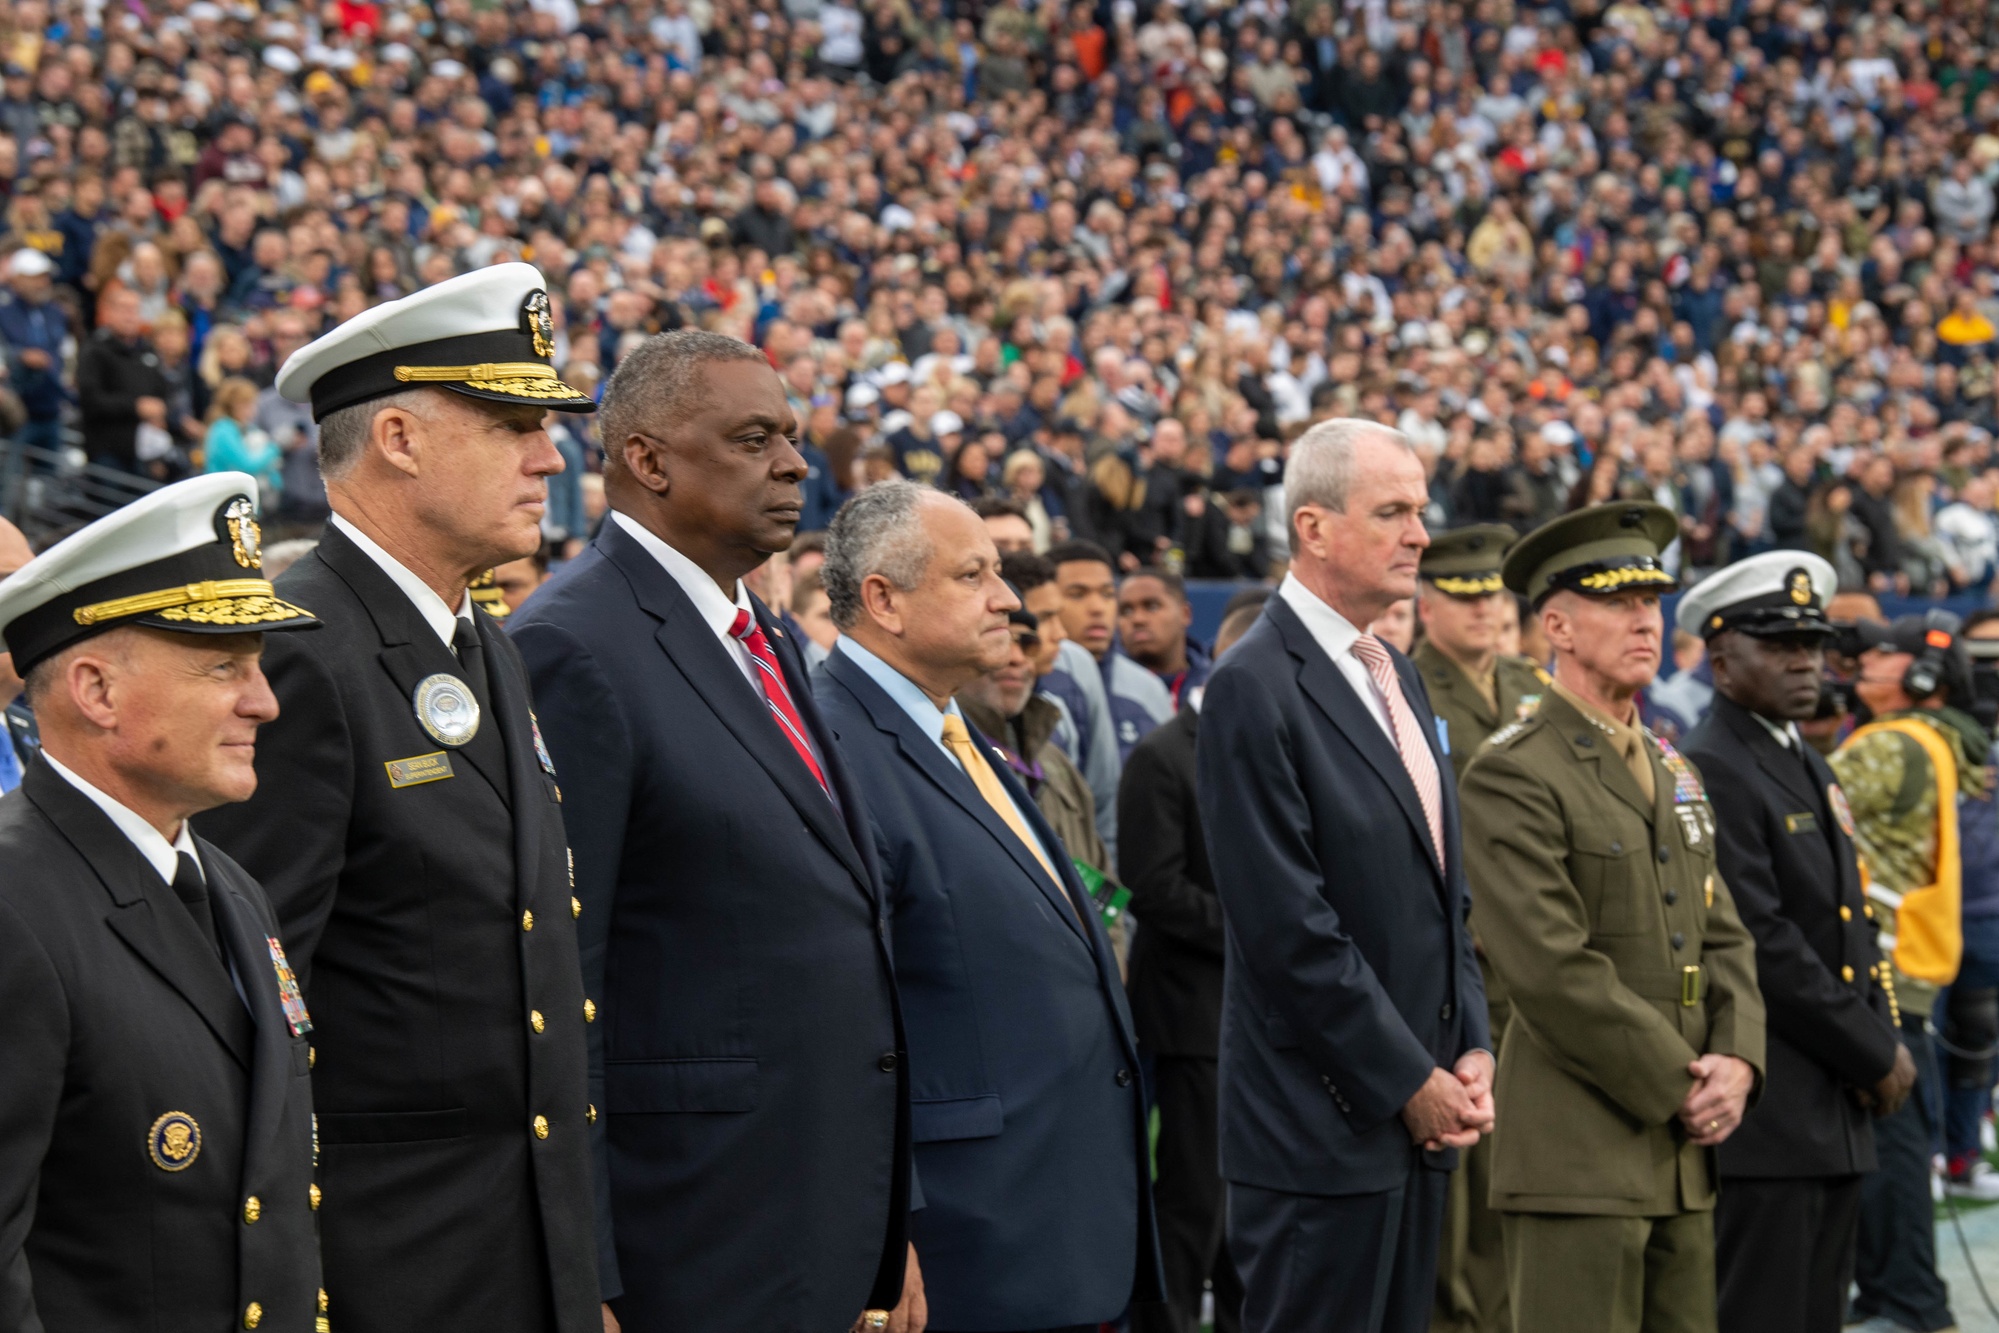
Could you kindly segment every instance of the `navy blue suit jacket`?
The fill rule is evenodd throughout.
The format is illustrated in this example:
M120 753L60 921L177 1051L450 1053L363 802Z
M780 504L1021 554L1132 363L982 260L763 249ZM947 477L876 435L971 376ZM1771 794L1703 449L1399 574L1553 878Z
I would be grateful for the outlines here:
M1398 1113L1434 1069L1489 1044L1484 991L1466 922L1468 903L1455 785L1418 672L1391 648L1391 659L1437 764L1443 789L1446 869L1441 874L1418 797L1393 744L1349 682L1282 598L1272 598L1259 619L1217 667L1206 688L1197 745L1198 797L1228 937L1220 1053L1222 1168L1229 1181L1296 1193L1335 1195L1382 1192L1404 1183L1415 1156L1442 1170L1455 1164L1455 1150L1424 1155L1412 1144Z
M541 732L554 759L573 856L585 989L598 1006L589 1046L603 1288L625 1328L635 1333L713 1327L816 1333L848 1326L869 1304L886 1308L899 1296L906 1242L908 1170L906 1073L878 872L863 799L818 717L796 649L765 607L755 607L841 805L828 801L757 692L672 576L614 521L507 623L530 673Z
M958 1330L1036 1329L1111 1321L1134 1299L1157 1299L1157 1253L1152 1222L1146 1126L1134 1033L1109 942L1087 901L1057 837L1001 761L990 765L1063 873L1066 898L967 777L865 671L837 649L813 674L820 708L866 788L891 904L894 945L911 1057L911 1115L921 1203L910 1219L934 1327Z

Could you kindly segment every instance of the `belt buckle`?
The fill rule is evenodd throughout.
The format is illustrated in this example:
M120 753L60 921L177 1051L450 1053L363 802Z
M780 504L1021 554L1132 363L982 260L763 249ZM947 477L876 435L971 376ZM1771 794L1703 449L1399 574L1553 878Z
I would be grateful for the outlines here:
M1687 965L1682 968L1681 979L1680 1002L1683 1007L1694 1007L1700 1003L1703 990L1703 968L1699 965Z

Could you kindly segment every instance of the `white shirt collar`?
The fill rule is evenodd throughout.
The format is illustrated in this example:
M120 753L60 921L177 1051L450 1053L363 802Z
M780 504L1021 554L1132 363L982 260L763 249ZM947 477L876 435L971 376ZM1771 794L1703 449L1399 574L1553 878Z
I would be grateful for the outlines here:
M1288 573L1276 592L1297 614L1328 655L1336 660L1350 651L1362 632L1292 574Z
M711 576L688 557L664 541L636 520L616 510L610 510L610 517L657 559L690 598L702 620L721 635L730 636L739 611L751 611L748 595L740 580L736 584L732 597L724 592Z
M461 594L459 610L455 613L431 587L352 523L336 513L329 520L376 563L406 595L447 648L453 647L457 620L461 618L469 622L473 619L471 597Z
M1751 711L1751 714L1778 743L1788 749L1801 742L1795 723L1785 722L1781 726L1760 714Z
M155 827L129 808L103 792L64 765L44 748L42 755L54 771L88 798L118 827L169 885L173 882L178 866L178 855L183 852L193 857L200 867L200 858L191 836L188 821L183 820L176 839L170 843Z

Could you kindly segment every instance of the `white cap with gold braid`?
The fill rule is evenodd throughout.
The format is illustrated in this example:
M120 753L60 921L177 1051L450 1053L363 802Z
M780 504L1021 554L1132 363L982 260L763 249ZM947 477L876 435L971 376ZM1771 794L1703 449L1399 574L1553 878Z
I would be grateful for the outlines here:
M256 482L245 473L223 472L192 478L160 489L96 521L54 545L0 583L0 632L20 674L71 644L111 629L133 624L182 633L228 633L315 628L321 623L309 612L278 597L261 567L261 537L255 515Z

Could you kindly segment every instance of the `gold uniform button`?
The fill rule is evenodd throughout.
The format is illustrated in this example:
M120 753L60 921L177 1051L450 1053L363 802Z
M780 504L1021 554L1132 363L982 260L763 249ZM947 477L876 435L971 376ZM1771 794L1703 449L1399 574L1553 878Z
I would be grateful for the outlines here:
M246 1307L243 1318L243 1327L248 1330L254 1330L261 1324L264 1312L260 1302L252 1301Z
M539 1139L547 1139L549 1135L549 1123L545 1115L536 1115L532 1122L532 1129L535 1136Z
M247 1198L243 1207L243 1219L248 1224L255 1224L261 1217L261 1203L259 1198L253 1195Z
M1840 917L1843 922L1850 922L1852 918L1852 911L1850 906L1842 905L1840 908Z
M582 909L582 905L578 897L572 896L571 900L572 914L572 918L580 918Z
M1865 917L1871 920L1874 916L1874 910L1871 903L1863 905L1863 913Z
M545 1021L541 1012L537 1010L532 1010L529 1017L530 1026L537 1035L545 1030Z
M323 1196L321 1188L315 1183L309 1185L309 1199L311 1210L316 1211L320 1208Z
M1843 980L1850 983L1854 980L1855 974L1854 970L1851 965L1842 966L1841 973Z
M583 1013L587 1023L593 1023L597 1015L597 1008L592 1000L586 997L583 1007Z
M522 928L525 933L533 930L534 926L534 916L531 910L523 911L521 922Z
M586 1122L594 1124L599 1116L593 1103L586 1106Z

